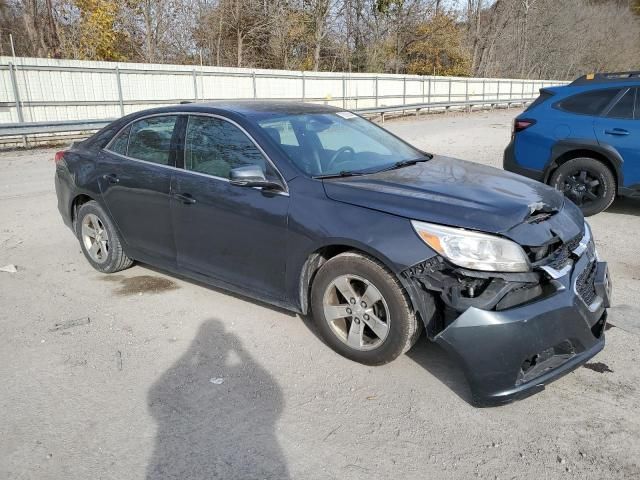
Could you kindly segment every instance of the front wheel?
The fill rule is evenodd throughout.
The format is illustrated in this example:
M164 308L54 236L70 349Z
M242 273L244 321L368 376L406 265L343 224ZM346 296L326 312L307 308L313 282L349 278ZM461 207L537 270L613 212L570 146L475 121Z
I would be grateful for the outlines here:
M353 252L347 252L328 260L320 269L312 283L311 302L313 317L324 340L337 352L346 357L363 364L376 365L390 362L413 346L421 331L421 323L412 310L408 299L399 281L381 264L369 257Z
M559 166L554 172L550 179L549 184L562 192L581 209L585 216L590 216L599 213L609 207L615 198L616 188L616 181L610 169L599 160L585 157L572 159Z

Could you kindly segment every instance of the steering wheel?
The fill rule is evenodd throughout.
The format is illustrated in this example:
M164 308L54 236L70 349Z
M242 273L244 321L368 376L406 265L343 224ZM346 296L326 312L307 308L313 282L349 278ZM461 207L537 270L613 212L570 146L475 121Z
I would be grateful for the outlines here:
M328 163L326 169L327 171L331 171L331 168L337 161L340 156L349 151L351 156L355 155L355 152L353 148L349 146L344 146L337 150L331 158Z

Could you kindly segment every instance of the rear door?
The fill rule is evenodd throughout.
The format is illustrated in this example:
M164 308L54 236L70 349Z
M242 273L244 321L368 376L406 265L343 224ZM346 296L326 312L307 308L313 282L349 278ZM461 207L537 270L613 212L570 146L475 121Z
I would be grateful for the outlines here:
M615 103L606 110L601 117L596 119L594 123L596 136L599 143L613 146L623 158L624 187L640 183L640 112L636 106L638 102L638 88L627 88L619 95Z
M239 126L221 117L192 115L188 121L184 138L184 170L175 170L171 186L172 198L171 208L177 252L177 260L180 267L209 276L244 290L255 292L259 296L279 300L284 299L284 293L289 195L284 192L269 192L256 188L234 186L229 183L231 169L246 165L259 165L267 177L280 178L276 170L263 153Z
M112 217L133 254L144 259L175 263L175 247L170 217L170 186L171 174L175 164L175 143L174 132L179 116L173 115L157 115L137 120L117 135L114 139L100 154L100 166L103 173L99 181L103 199Z

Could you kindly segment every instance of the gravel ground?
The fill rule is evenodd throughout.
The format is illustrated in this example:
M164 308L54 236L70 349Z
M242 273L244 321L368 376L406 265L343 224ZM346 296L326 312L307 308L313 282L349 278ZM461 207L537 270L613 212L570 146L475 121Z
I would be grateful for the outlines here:
M271 307L138 265L118 275L106 276L93 271L80 253L79 245L58 215L53 187L53 150L0 153L0 265L17 264L18 273L0 273L0 408L0 478L76 479L199 478L244 479L311 479L536 478L615 479L640 477L640 414L638 386L640 273L638 251L640 202L618 201L610 210L591 219L601 256L610 262L615 289L606 349L594 359L595 369L580 368L531 398L499 408L475 409L468 404L469 393L461 373L441 349L424 341L392 364L375 368L359 365L337 356L317 338L309 321ZM426 150L499 166L515 110L468 114L452 114L388 121L386 127Z

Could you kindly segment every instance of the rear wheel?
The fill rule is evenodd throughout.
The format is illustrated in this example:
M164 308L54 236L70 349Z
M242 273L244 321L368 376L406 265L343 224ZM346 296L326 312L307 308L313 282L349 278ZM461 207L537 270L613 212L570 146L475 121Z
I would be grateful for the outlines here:
M353 252L347 252L330 259L319 270L312 285L311 304L314 319L323 338L336 351L346 357L358 362L371 365L383 364L391 361L411 348L417 340L421 331L421 323L412 310L408 299L401 285L394 275L378 262L369 257Z
M118 233L110 219L101 206L94 201L89 201L81 206L78 212L76 224L76 231L83 252L86 258L95 269L104 273L113 273L130 267L133 261L125 255Z
M570 160L559 166L554 172L550 180L550 185L561 191L580 208L585 216L593 215L602 211L609 207L615 198L616 182L611 170L601 161L591 158L584 157Z

